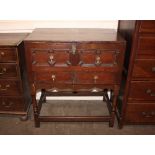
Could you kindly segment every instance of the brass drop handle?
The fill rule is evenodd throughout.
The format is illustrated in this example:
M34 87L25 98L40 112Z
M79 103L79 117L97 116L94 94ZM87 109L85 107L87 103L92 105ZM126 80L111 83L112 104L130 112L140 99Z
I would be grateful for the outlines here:
M3 56L6 54L3 52L1 52L0 55Z
M101 63L101 57L100 56L96 56L95 64L98 65L102 64Z
M152 72L155 72L155 67L152 67Z
M2 91L6 91L10 86L8 83L6 86L5 84L5 88L2 88L1 84L0 86L0 90Z
M9 102L7 105L7 103L3 101L2 104L4 106L7 108L10 108L13 104L13 102Z
M2 68L0 74L1 75L2 75L6 72L6 68Z
M152 97L154 97L155 96L155 92L154 94L151 89L147 89L146 92L148 94Z
M54 56L52 55L50 55L48 63L51 65L53 65L57 62L55 61L54 60Z
M94 83L96 83L98 79L98 76L96 74L94 77Z
M75 55L76 53L76 45L74 44L72 44L72 54Z
M56 75L53 74L51 77L53 81L54 82L56 78Z

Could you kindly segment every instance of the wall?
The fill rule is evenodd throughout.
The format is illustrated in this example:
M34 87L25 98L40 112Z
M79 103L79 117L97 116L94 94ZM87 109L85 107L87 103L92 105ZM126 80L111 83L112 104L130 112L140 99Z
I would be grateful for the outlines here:
M49 21L37 20L35 21L21 20L16 21L12 20L0 20L0 33L11 32L33 32L31 31L35 28L102 28L113 29L117 30L118 22L117 20L112 20L88 21L85 20L81 21L55 21L57 20Z

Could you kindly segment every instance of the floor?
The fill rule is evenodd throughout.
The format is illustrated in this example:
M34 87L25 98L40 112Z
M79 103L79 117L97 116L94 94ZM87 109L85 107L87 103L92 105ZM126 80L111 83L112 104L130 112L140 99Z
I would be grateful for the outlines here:
M142 125L128 125L124 126L124 128L120 130L117 125L117 121L115 119L115 125L113 128L109 128L108 123L104 122L95 123L81 122L77 123L75 122L69 123L71 122L63 123L57 122L41 123L41 124L40 128L35 128L34 125L32 114L31 115L28 121L20 121L20 119L16 117L0 117L0 134L3 135L132 135L143 135L145 134L150 135L155 134L155 126L147 125L148 126ZM108 114L108 112L105 103L101 101L48 101L48 102L44 104L41 113L43 115L48 115L52 113L54 115L99 115Z

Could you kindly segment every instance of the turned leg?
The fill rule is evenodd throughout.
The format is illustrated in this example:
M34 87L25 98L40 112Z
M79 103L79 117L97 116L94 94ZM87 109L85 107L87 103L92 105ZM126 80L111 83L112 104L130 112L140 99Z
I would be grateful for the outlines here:
M42 89L41 91L41 95L43 95L42 102L45 103L46 103L46 94L45 89Z
M103 100L105 103L106 99L105 94L108 92L105 90L103 92Z
M112 108L111 115L111 119L109 123L109 127L113 127L114 125L115 117L117 102L118 90L118 86L115 86L113 98L112 103Z
M38 106L37 105L36 96L32 96L32 100L33 110L34 119L35 123L35 127L40 127L40 122L38 116L39 118Z
M40 127L39 115L38 106L36 99L36 93L35 86L33 83L32 88L32 93L31 97L32 95L32 100L33 112L35 124L35 127Z
M103 99L104 103L106 101L105 97L105 94L103 94Z

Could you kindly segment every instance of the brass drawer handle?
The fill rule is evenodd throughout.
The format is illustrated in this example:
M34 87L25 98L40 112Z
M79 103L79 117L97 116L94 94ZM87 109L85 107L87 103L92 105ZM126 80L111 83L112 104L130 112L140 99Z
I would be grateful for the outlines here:
M2 68L0 74L1 75L2 75L6 72L6 68Z
M146 92L148 94L152 97L154 97L155 96L155 92L154 94L151 89L147 89Z
M101 63L101 57L100 56L96 56L95 64L98 65L102 64Z
M48 63L53 66L56 62L55 60L54 62L54 56L52 55L50 55Z
M53 81L54 82L56 78L56 75L53 74L51 77Z
M5 84L5 88L2 88L1 84L0 86L0 90L2 91L6 91L10 86L8 83L6 86Z
M13 102L9 102L7 105L7 103L3 101L2 104L5 108L10 108L13 104Z
M6 54L3 52L1 52L0 55L3 56Z
M143 112L141 113L143 117L144 116L146 118L150 118L155 116L155 112L153 111L151 112Z
M76 53L76 45L74 44L72 44L72 54L75 55Z
M94 79L94 83L96 83L99 78L96 74L93 79Z
M155 67L152 67L152 72L155 72Z

